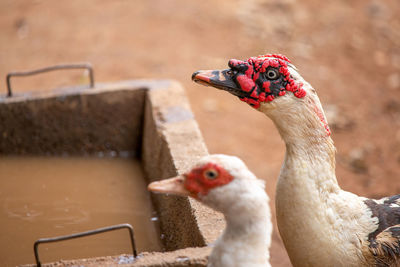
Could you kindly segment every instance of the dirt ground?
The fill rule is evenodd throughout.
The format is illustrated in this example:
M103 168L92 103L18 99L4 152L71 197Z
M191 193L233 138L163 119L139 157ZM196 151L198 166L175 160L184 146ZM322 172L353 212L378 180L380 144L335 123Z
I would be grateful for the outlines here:
M225 68L229 58L245 59L251 56L268 53L282 53L289 57L303 75L317 90L327 112L337 150L337 174L340 185L345 189L364 196L377 198L400 192L400 18L400 2L396 0L356 0L352 1L280 0L187 1L183 0L113 1L44 1L0 0L0 77L5 78L7 71L28 70L60 63L91 62L94 66L96 82L109 82L136 78L176 79L184 85L210 153L222 153L240 156L258 176L267 181L267 191L273 203L276 182L284 154L284 145L270 120L227 93L195 84L190 80L192 72L201 69ZM46 74L36 78L22 78L13 80L14 93L39 90L85 82L80 72ZM271 262L274 267L291 266L275 226L271 251ZM0 94L6 93L5 79Z

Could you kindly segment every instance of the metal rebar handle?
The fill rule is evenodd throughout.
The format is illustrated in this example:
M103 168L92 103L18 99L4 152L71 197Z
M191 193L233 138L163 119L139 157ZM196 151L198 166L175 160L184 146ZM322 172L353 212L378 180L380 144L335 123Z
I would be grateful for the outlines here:
M39 259L38 246L42 243L49 243L67 240L77 238L98 234L119 229L126 228L129 230L133 254L134 258L138 257L137 256L136 245L135 247L134 236L133 227L129 224L119 224L117 225L110 226L108 227L100 228L84 232L68 235L50 238L42 238L38 240L34 243L34 253L37 267L41 267L41 263Z
M12 96L11 81L11 77L16 76L28 76L46 72L63 69L87 69L89 72L90 84L90 88L94 88L94 77L92 65L89 63L79 63L77 64L64 64L56 65L39 69L31 71L19 72L12 72L8 73L6 77L7 87L7 96L10 97Z

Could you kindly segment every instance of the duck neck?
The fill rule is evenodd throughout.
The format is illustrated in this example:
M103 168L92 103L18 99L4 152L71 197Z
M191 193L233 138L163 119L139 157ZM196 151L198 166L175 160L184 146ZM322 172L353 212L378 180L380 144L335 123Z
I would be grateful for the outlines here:
M284 163L286 168L297 168L301 166L304 171L303 175L308 175L309 179L317 181L321 179L324 181L330 181L333 183L337 184L335 173L335 148L332 139L326 135L312 135L316 133L313 133L308 136L297 137L297 138L282 136L285 142L286 147L286 151ZM304 177L299 177L300 179L304 179Z
M268 200L267 196L261 198L253 196L260 194L256 191L249 193L244 193L246 196L241 195L241 198L246 197L249 201L237 201L232 203L228 210L223 211L226 222L226 227L224 232L215 246L215 252L217 255L219 251L226 251L231 259L234 259L236 265L229 266L243 266L252 262L251 266L269 266L269 249L271 242L272 227Z
M313 195L314 193L320 196L314 200L319 201L326 197L331 193L336 193L340 190L335 173L335 149L332 141L330 137L327 137L318 141L314 140L303 140L295 142L286 142L286 152L284 162L279 179L278 184L280 187L285 186L290 191L294 190L301 194L297 197L304 198L304 194ZM294 182L299 186L297 189L289 187ZM301 189L308 189L302 193ZM312 185L312 187L306 185Z
M330 136L330 132L327 121L320 103L318 97L316 96L308 96L304 99L297 99L298 104L284 100L280 103L276 105L272 104L261 110L264 113L273 121L286 145L286 153L285 164L289 164L292 162L302 162L308 164L304 167L313 168L323 168L325 174L329 173L330 179L336 181L335 174L335 148L332 140ZM327 178L324 174L325 179Z
M326 124L326 120L318 100L311 101L303 100L296 100L298 105L291 103L287 106L281 105L268 109L264 113L272 119L286 145L286 151L285 158L278 181L276 192L276 215L280 233L292 262L310 262L312 257L309 251L326 246L332 246L325 237L325 232L331 225L329 221L330 216L326 211L332 211L332 202L340 191L335 174L335 148ZM326 262L332 259L327 253ZM300 242L303 249L307 248L306 251L298 248ZM305 235L309 238L304 239Z
M286 98L274 104L273 102L262 110L266 115L272 119L286 145L286 151L284 164L282 168L278 182L277 191L277 198L283 199L277 201L277 205L281 205L280 209L290 208L293 203L300 204L306 201L309 209L311 202L317 208L330 197L330 193L337 193L340 189L335 176L335 148L330 133L324 113L318 98L316 95L311 95L301 99Z
M326 203L333 193L338 193L340 190L335 173L335 148L332 140L323 127L316 128L310 125L310 121L298 123L293 127L288 126L284 121L274 121L286 145L286 150L284 162L282 167L277 186L277 198L286 198L290 195L291 201L283 201L277 200L277 204L282 205L279 209L283 210L295 203L300 205L304 202L306 208L322 208L321 203ZM313 204L315 207L309 206Z
M224 235L241 240L246 239L260 240L263 244L269 238L269 234L266 225L269 224L270 218L269 212L268 201L264 203L257 203L251 202L251 204L245 207L240 204L235 205L238 207L231 207L231 212L225 214L226 225L226 229Z

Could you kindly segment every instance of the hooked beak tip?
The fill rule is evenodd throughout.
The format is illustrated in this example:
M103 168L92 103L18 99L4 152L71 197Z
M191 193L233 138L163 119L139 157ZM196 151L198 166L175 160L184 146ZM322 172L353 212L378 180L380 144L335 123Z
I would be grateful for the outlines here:
M199 73L199 71L197 71L193 73L191 77L192 80L195 81L196 81L196 77Z
M201 71L197 71L192 74L192 80L195 82L205 86L210 86L211 84L211 82L210 77L212 76L211 71L205 71L199 70Z

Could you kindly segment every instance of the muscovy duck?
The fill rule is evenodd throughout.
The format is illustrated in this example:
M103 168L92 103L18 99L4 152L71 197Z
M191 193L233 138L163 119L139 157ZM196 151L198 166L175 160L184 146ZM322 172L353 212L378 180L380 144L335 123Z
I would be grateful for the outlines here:
M260 267L270 266L269 259L269 249L271 241L272 226L269 205L269 199L264 190L264 182L258 179L254 175L239 158L225 155L209 155L202 158L185 174L172 178L151 183L148 187L151 192L166 193L184 196L189 196L222 213L226 220L226 227L223 233L215 243L208 261L208 267Z
M195 82L227 91L266 115L273 121L286 145L286 154L277 185L276 198L276 212L279 231L293 266L400 266L400 195L382 198L378 200L361 197L341 189L337 182L335 172L335 149L325 115L316 92L309 83L304 80L289 59L282 55L267 54L243 60L230 59L228 63L229 69L200 71L193 73L192 78Z

